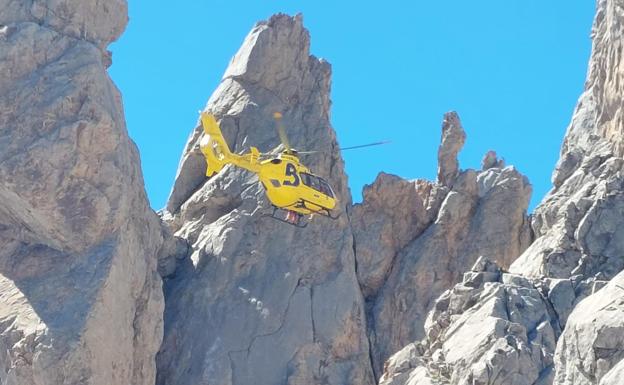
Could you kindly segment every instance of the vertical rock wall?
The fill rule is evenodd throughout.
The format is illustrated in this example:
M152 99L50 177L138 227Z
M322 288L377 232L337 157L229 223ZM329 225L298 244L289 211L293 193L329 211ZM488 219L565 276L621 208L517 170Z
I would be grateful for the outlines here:
M554 188L544 199L535 212L533 224L537 237L536 242L512 267L513 271L538 277L543 276L562 278L579 275L587 278L598 275L603 278L611 278L624 268L624 261L621 257L624 253L624 223L621 215L624 211L624 180L621 174L624 151L621 144L624 134L623 97L622 38L624 34L624 15L622 11L624 4L621 0L600 0L597 5L597 12L592 31L593 46L585 92L580 97L562 147L561 156L553 175Z
M155 376L155 355L162 337L162 300L161 282L156 272L156 256L163 239L158 218L149 208L144 190L137 149L127 136L120 95L105 71L112 61L105 47L124 30L127 19L126 1L65 0L51 1L1 1L0 5L0 383L13 385L56 384L153 384Z

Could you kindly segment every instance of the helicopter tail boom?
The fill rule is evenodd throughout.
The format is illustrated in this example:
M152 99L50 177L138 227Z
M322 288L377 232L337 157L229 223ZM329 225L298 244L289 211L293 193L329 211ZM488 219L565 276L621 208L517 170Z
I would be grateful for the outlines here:
M210 177L219 172L227 164L233 164L237 166L257 173L259 170L259 165L258 161L260 154L255 147L251 147L251 153L241 155L232 153L228 145L214 116L206 112L201 112L201 120L205 135L201 140L200 144L200 148L206 159L207 163L207 168L206 175Z

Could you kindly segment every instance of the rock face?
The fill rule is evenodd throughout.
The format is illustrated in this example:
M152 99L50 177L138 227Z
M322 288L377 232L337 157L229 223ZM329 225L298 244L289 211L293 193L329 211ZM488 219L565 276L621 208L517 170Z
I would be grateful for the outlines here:
M580 99L564 141L559 162L553 175L554 188L535 211L533 225L538 239L531 247L512 267L512 271L534 276L546 276L562 278L578 275L592 277L598 274L603 278L613 278L624 266L624 261L621 257L624 253L624 181L621 173L624 151L622 146L624 119L622 83L624 79L624 69L622 63L622 38L624 34L624 16L622 12L622 2L617 0L602 1L598 2L597 14L592 31L593 47L586 88Z
M13 385L48 384L153 384L155 376L155 356L162 338L162 318L163 302L160 279L156 271L157 257L163 237L158 218L149 208L143 186L138 154L126 131L120 95L105 72L111 58L105 47L124 30L127 18L126 1L2 1L0 5L0 211L0 383Z
M199 126L192 134L181 162L177 179L164 217L177 235L189 241L191 257L180 261L174 276L166 282L165 338L158 360L158 384L342 384L372 384L374 380L370 366L364 302L357 282L352 237L346 210L350 205L350 196L334 132L329 123L330 65L309 54L309 36L299 16L277 15L255 26L230 64L221 83L205 107L218 118L230 147L237 152L254 145L264 152L277 148L279 141L272 115L276 111L282 112L291 144L298 149L330 151L323 156L306 156L302 161L328 179L340 200L340 217L334 221L317 217L303 230L262 216L272 211L254 174L228 167L207 181L204 175L205 165L198 167L198 142L201 136Z
M447 113L444 118L442 128L442 141L439 152L438 180L445 183L433 183L421 180L411 182L381 174L373 185L365 188L363 204L354 206L352 217L359 280L368 304L369 330L373 363L376 373L381 374L382 364L393 353L409 342L425 336L423 326L426 315L437 296L460 280L462 272L469 268L480 255L495 255L503 266L508 266L532 242L526 211L532 189L526 178L512 167L498 168L496 162L487 169L459 171L456 157L466 138L457 113Z
M604 288L581 302L574 310L568 320L565 331L559 341L555 360L557 365L556 384L594 385L618 384L622 382L624 350L624 272L614 277Z
M464 282L440 297L428 318L426 339L408 346L388 361L382 384L473 384L520 384L591 385L622 384L624 344L621 338L624 294L621 271L624 267L624 181L622 176L624 124L622 49L624 33L624 3L620 0L599 0L593 31L593 49L585 91L580 99L564 141L559 162L553 176L554 188L544 199L533 216L532 227L537 239L509 268L511 274L504 274L498 279L490 272L477 269L465 274ZM487 323L470 323L471 314L483 313L487 320L493 317L513 324L512 329ZM509 291L514 285L523 287L520 298ZM484 169L495 163L492 156L485 156ZM474 337L483 341L477 346L472 345ZM465 300L465 292L470 293L470 299ZM554 340L559 342L553 351Z
M624 68L622 64L622 39L624 35L624 3L619 0L601 1L597 4L597 13L592 31L593 45L585 91L580 99L564 141L560 160L553 176L554 188L537 210L534 226L539 237L533 246L512 266L512 270L534 276L543 275L576 281L574 306L605 284L601 280L613 280L607 287L580 303L568 319L566 328L557 348L555 385L580 384L617 383L621 365L617 365L624 354L624 345L610 333L617 334L618 322L624 315L619 304L622 299L621 287L624 249L624 179L622 175L624 126L624 93L622 87Z
M375 295L385 282L397 252L406 246L408 242L421 233L431 220L423 198L424 192L419 191L419 186L431 188L427 181L420 183L408 181L396 176L380 173L373 184L364 188L363 193L364 204L354 205L352 212L351 219L358 265L357 273L359 282L364 296L368 298ZM438 202L435 208L440 207Z
M410 344L388 359L380 384L386 385L407 384L464 384L519 385L548 384L552 376L552 362L555 346L555 337L559 330L554 313L540 291L528 280L522 277L502 272L498 266L484 258L480 258L472 269L464 275L463 282L443 294L435 303L434 308L427 318L426 329L427 338L421 343Z

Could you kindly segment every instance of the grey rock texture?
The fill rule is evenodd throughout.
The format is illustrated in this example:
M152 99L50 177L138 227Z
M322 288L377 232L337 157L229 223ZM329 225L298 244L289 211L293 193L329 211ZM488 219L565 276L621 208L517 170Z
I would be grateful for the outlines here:
M295 148L309 150L329 150L328 154L303 157L302 161L330 181L339 199L340 217L334 221L316 216L304 230L262 216L272 210L256 177L245 171L229 167L210 179L204 176L205 166L199 166L198 142L202 134L199 127L194 130L182 158L177 179L163 217L176 235L188 240L191 257L179 261L174 276L166 281L165 337L158 359L158 384L372 384L374 380L370 365L364 303L356 277L352 235L346 211L351 204L343 164L329 119L330 65L309 54L309 36L299 16L276 15L254 27L231 62L220 85L211 97L206 108L218 118L230 147L235 151L245 151L251 144L266 152L278 147L279 141L272 115L276 111L282 112L290 141Z
M425 196L426 189L432 187L430 183L425 181L408 181L393 175L380 173L374 183L365 187L363 191L363 204L354 205L351 215L351 221L358 265L357 271L358 279L364 296L368 298L375 295L385 282L397 252L403 248L413 239L423 231L430 222L432 215L428 215L428 211L437 211L441 202L439 202L427 210Z
M0 383L9 385L96 384L153 384L155 377L155 356L162 338L163 295L157 269L157 258L164 236L158 218L148 205L143 186L138 153L126 131L120 95L106 73L111 58L105 47L124 30L127 18L126 1L2 1L0 5L0 220Z
M554 186L529 222L526 212L531 188L526 178L491 151L484 155L481 170L461 170L457 158L467 137L456 112L444 115L436 182L403 179L383 173L363 191L364 201L352 207L344 167L330 120L330 65L309 54L309 36L299 16L276 15L252 29L205 108L218 117L229 145L238 153L256 145L265 153L280 147L271 114L281 111L294 148L329 151L323 155L304 155L301 160L330 181L340 200L338 220L315 218L306 229L298 229L264 217L271 209L255 176L230 166L208 180L198 144L203 134L199 126L191 132L167 206L159 219L149 208L143 188L138 153L126 133L120 95L105 72L112 60L106 46L124 30L127 19L126 1L37 0L26 2L0 0L0 227L0 383L10 385L95 384L371 384L381 375L380 384L621 385L624 374L624 207L623 72L624 1L599 0L592 36L594 43L587 84L570 124L553 178ZM165 280L166 306L161 291L161 275Z
M624 354L624 271L615 277L602 289L588 297L575 307L568 320L566 328L558 343L555 359L557 370L555 384L593 385L602 384L619 384L624 380L622 369Z
M469 170L459 171L456 157L466 138L457 113L449 113L444 116L440 153L439 177L445 184L417 180L409 182L382 173L373 185L365 187L363 204L354 206L351 217L355 242L358 276L367 304L372 357L375 371L380 376L383 363L388 357L406 344L424 336L423 321L438 295L461 280L461 273L470 267L480 255L493 255L501 265L506 267L530 245L531 233L526 212L532 189L527 179L512 167L500 168L494 166L482 171Z
M622 380L624 377L624 360L621 360L618 364L609 371L600 381L599 385L617 385L621 384Z
M409 384L458 384L519 385L546 384L552 380L552 366L556 335L559 329L549 303L544 298L539 290L527 279L502 272L497 265L484 258L480 258L472 269L464 275L463 282L456 285L439 297L427 319L426 328L426 337L422 342L410 344L388 360L380 384L386 385Z
M504 159L498 159L496 152L492 150L489 150L484 156L481 163L482 169L482 170L486 170L495 167L499 168L503 168L505 167L505 163Z

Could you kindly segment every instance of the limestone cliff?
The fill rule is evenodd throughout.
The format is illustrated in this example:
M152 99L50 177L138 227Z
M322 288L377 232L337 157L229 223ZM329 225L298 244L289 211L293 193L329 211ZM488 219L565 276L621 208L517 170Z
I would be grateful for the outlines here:
M112 61L105 47L125 29L127 14L126 1L101 2L93 0L27 1L1 0L0 5L0 221L0 383L13 385L70 384L153 384L155 376L155 354L161 342L163 299L160 279L156 271L157 255L164 238L158 218L148 205L144 190L137 149L127 136L120 95L105 71Z
M535 243L514 265L510 270L537 277L544 276L563 278L579 275L590 277L597 275L606 278L613 278L624 266L624 261L621 257L624 253L624 217L620 214L624 208L623 181L621 173L624 150L621 144L624 134L623 99L622 84L624 73L621 62L624 27L623 2L619 0L600 0L597 6L597 12L592 32L593 45L585 91L580 98L562 146L561 156L553 175L554 187L535 211L533 223L537 238Z

